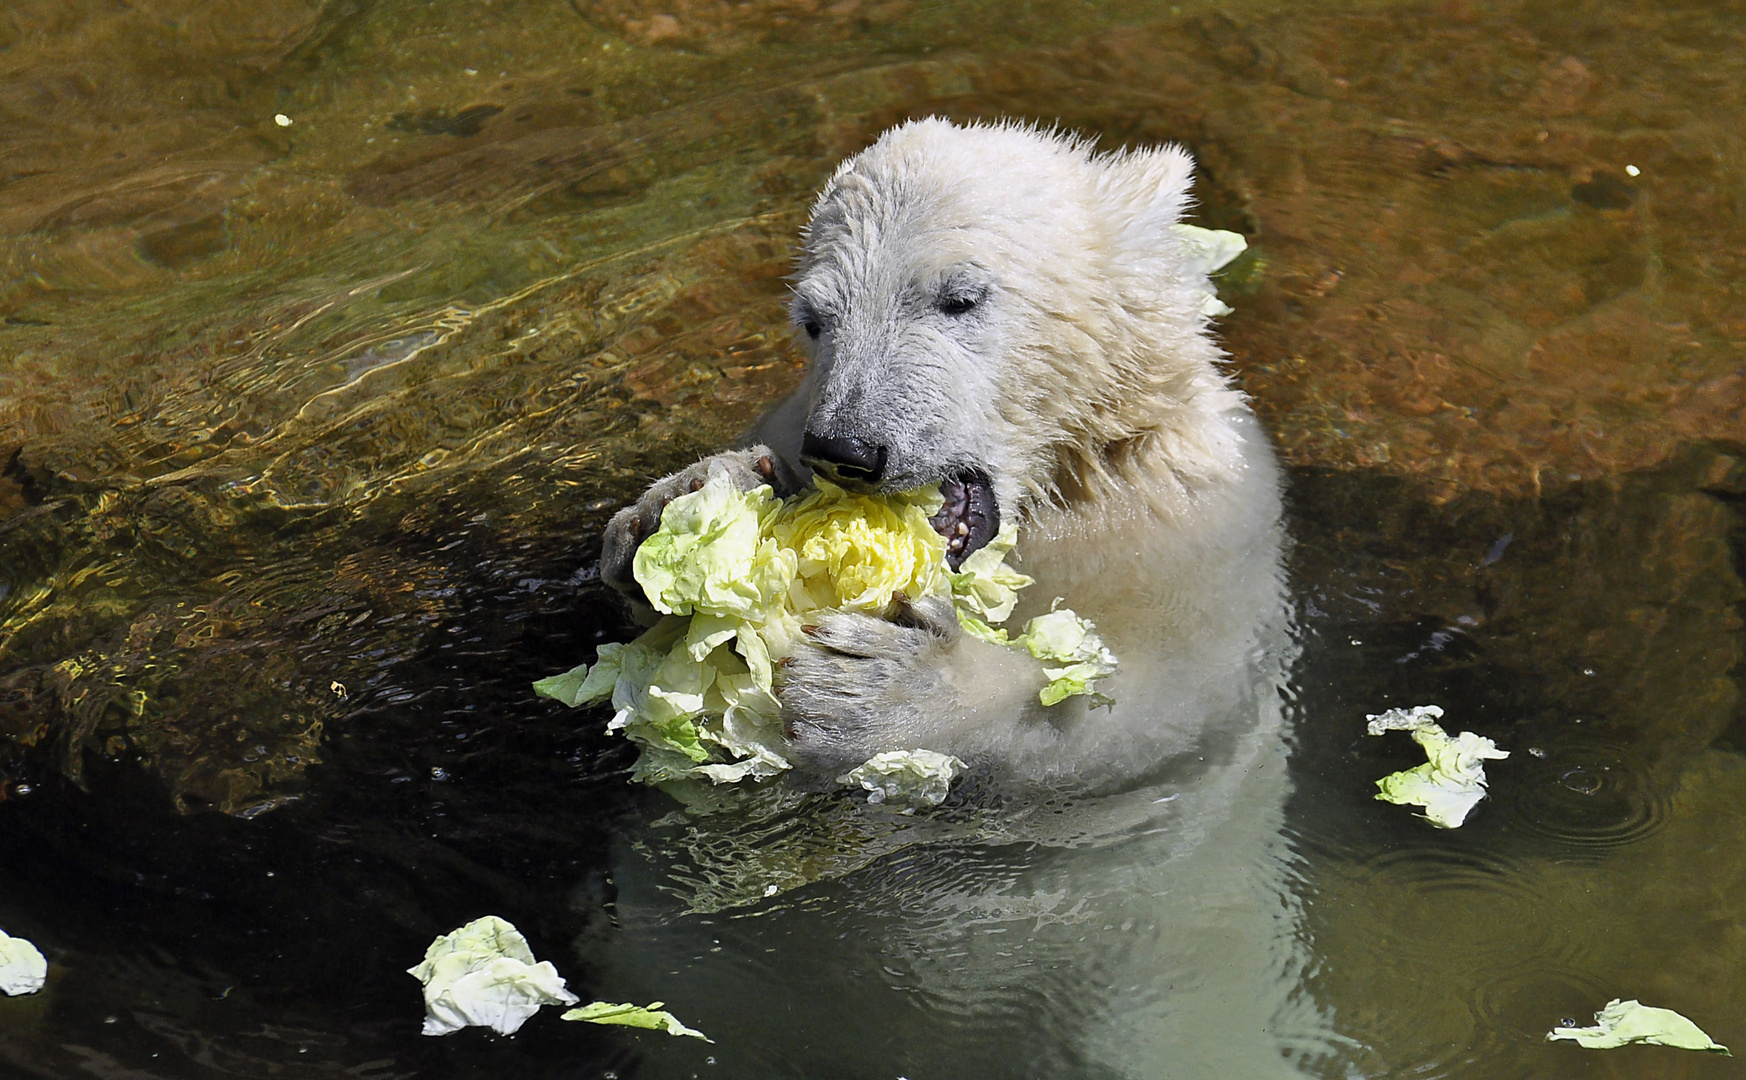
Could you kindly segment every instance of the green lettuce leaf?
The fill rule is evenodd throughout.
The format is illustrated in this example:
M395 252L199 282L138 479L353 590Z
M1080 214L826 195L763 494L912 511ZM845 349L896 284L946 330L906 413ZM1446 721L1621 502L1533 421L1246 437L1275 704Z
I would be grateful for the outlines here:
M653 607L664 613L680 615L701 614L753 619L776 603L795 577L795 555L762 535L762 520L782 508L768 486L740 492L724 470L710 477L699 490L675 497L663 510L660 528L639 546L633 560L633 572Z
M959 624L964 631L972 636L991 643L1004 646L1014 644L1009 638L1006 628L992 626L983 620L960 609L957 613Z
M1667 1046L1732 1056L1727 1047L1717 1043L1689 1019L1672 1010L1643 1006L1637 1001L1615 999L1595 1015L1596 1025L1592 1027L1558 1027L1547 1034L1547 1040L1568 1040L1590 1049L1608 1049L1635 1043Z
M1033 579L1007 566L1004 560L1016 544L1016 526L1009 522L1004 524L994 539L967 557L957 571L946 570L951 591L961 622L973 617L982 627L1000 623L1009 617L1016 603L1018 591L1034 583ZM998 643L1006 643L1003 631Z
M1391 731L1409 731L1430 758L1425 764L1377 780L1378 800L1397 804L1421 806L1425 811L1424 817L1439 828L1458 828L1476 804L1486 796L1485 760L1501 760L1510 757L1491 740L1467 731L1451 738L1436 721L1444 712L1438 706L1420 706L1405 710L1397 709L1368 716L1368 734L1379 735Z
M1095 682L1117 670L1116 656L1103 644L1092 623L1078 617L1072 610L1056 606L1049 613L1031 619L1014 643L1022 645L1037 659L1043 662L1044 673L1050 681L1039 693L1039 700L1046 706L1057 704L1070 696L1088 695L1094 707L1113 705L1113 700L1095 691Z
M423 961L407 971L423 984L426 1013L423 1035L445 1035L466 1026L485 1026L505 1035L513 1034L543 1005L573 1005L580 999L569 990L550 962L536 962L525 939L509 921L487 915L431 942Z
M570 1021L584 1021L598 1024L619 1025L651 1030L665 1030L669 1035L694 1037L713 1043L706 1035L681 1023L675 1016L663 1009L664 1002L653 1002L645 1008L627 1004L615 1004L602 1001L597 1001L563 1013L562 1019Z

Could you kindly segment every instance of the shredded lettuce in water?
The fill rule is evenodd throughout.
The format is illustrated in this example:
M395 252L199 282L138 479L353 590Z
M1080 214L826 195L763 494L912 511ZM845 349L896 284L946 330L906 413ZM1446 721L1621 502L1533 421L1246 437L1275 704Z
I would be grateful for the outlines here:
M0 991L10 997L33 994L41 990L46 981L47 965L45 958L31 941L10 936L0 929Z
M867 790L869 803L908 814L938 806L949 794L951 783L965 767L965 763L955 757L923 749L911 751L895 751L880 753L848 773L837 778L839 784Z
M565 988L565 981L550 962L536 962L526 940L511 923L496 916L485 916L433 941L421 963L407 971L423 983L426 1014L422 1034L433 1036L448 1034L467 1026L486 1026L506 1036L514 1033L543 1005L573 1005L580 999Z
M1419 706L1408 709L1394 709L1367 716L1369 735L1378 735L1397 730L1410 732L1429 757L1428 763L1379 779L1377 800L1425 808L1424 818L1442 828L1458 828L1476 804L1487 795L1483 761L1508 759L1509 752L1498 749L1493 741L1467 731L1451 738L1436 721L1444 714L1438 706Z
M784 502L767 486L741 492L724 470L712 473L700 489L674 498L663 511L660 528L637 549L632 572L663 620L632 643L602 645L595 662L534 683L535 692L573 707L610 701L614 714L607 729L625 734L643 749L632 778L652 783L698 777L718 783L768 779L787 769L776 689L778 663L803 646L802 628L815 612L839 609L886 617L896 598L949 597L966 632L996 644L1026 647L1043 662L1051 683L1038 696L1048 706L1076 694L1089 694L1096 705L1110 702L1091 688L1096 679L1113 671L1115 660L1085 621L1064 610L1031 620L1024 635L1010 641L1001 627L1031 579L1004 563L1017 540L1011 523L954 571L945 563L946 542L928 522L942 502L936 490L889 496L858 496L819 478L813 492Z
M713 1043L704 1033L683 1024L671 1013L663 1010L664 1002L656 1001L645 1007L596 1001L582 1007L566 1011L561 1018L567 1021L582 1021L600 1024L626 1026L651 1030L663 1030L673 1036L689 1036Z
M1609 1049L1635 1043L1659 1045L1731 1056L1729 1049L1713 1040L1692 1021L1673 1010L1643 1006L1638 1001L1614 999L1595 1015L1596 1025L1592 1027L1558 1027L1547 1034L1546 1040L1569 1040L1589 1049Z

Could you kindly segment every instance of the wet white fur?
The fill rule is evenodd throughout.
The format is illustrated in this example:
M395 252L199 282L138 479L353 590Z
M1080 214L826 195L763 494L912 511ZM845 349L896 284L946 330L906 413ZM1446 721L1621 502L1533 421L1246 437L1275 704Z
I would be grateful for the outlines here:
M1021 567L1038 579L1010 624L1015 629L1057 597L1096 624L1123 664L1106 689L1119 702L1113 710L1087 710L1081 698L1045 710L1035 698L1045 679L1029 656L954 634L949 617L919 629L843 613L820 626L821 645L794 658L783 693L797 759L828 772L888 749L932 748L1021 780L1105 788L1198 746L1214 717L1255 693L1253 660L1280 626L1278 471L1264 435L1222 371L1183 244L1173 230L1189 200L1192 160L1176 146L1098 155L1083 141L1014 124L961 126L934 118L897 126L839 168L816 202L794 286L795 325L819 328L805 385L764 420L753 437L796 465L803 430L887 447L886 490L926 487L967 468L990 477L1004 515L1019 518ZM967 313L941 311L942 296L978 299Z

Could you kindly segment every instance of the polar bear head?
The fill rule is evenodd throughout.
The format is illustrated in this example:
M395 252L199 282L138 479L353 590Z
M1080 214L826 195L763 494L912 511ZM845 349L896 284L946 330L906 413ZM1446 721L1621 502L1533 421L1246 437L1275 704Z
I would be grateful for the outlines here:
M1189 200L1193 160L1177 146L1096 155L1085 140L1012 123L960 126L935 117L899 125L840 167L819 196L805 235L790 312L813 361L814 389L802 453L809 466L853 487L897 491L941 484L956 562L992 537L1003 513L1023 518L1041 505L1069 506L1114 497L1169 505L1241 464L1224 418L1244 406L1216 366L1221 354L1207 332L1205 276L1193 268L1175 226Z

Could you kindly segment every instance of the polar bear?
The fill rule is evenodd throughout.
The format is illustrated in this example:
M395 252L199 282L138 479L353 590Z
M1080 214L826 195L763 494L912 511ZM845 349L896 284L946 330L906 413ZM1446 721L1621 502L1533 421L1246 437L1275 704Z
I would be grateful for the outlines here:
M647 612L630 561L668 501L723 468L746 487L769 483L786 495L820 474L849 489L897 492L938 485L946 501L935 521L954 564L992 539L1004 519L1019 524L1019 567L1036 579L1010 626L1061 602L1093 621L1122 664L1102 688L1117 704L1094 710L1082 696L1045 708L1036 695L1047 679L1028 654L963 635L946 601L920 601L887 620L845 612L825 616L787 667L780 691L792 760L828 775L886 750L928 748L1013 779L1100 788L1138 776L1198 747L1204 760L1214 717L1256 694L1250 664L1280 626L1280 478L1268 440L1223 371L1204 307L1210 287L1175 228L1189 200L1193 160L1174 145L1098 155L1085 140L1014 123L960 125L936 117L900 125L842 164L816 199L793 282L792 321L811 361L803 384L758 425L744 445L665 478L610 521L602 546L602 578Z

